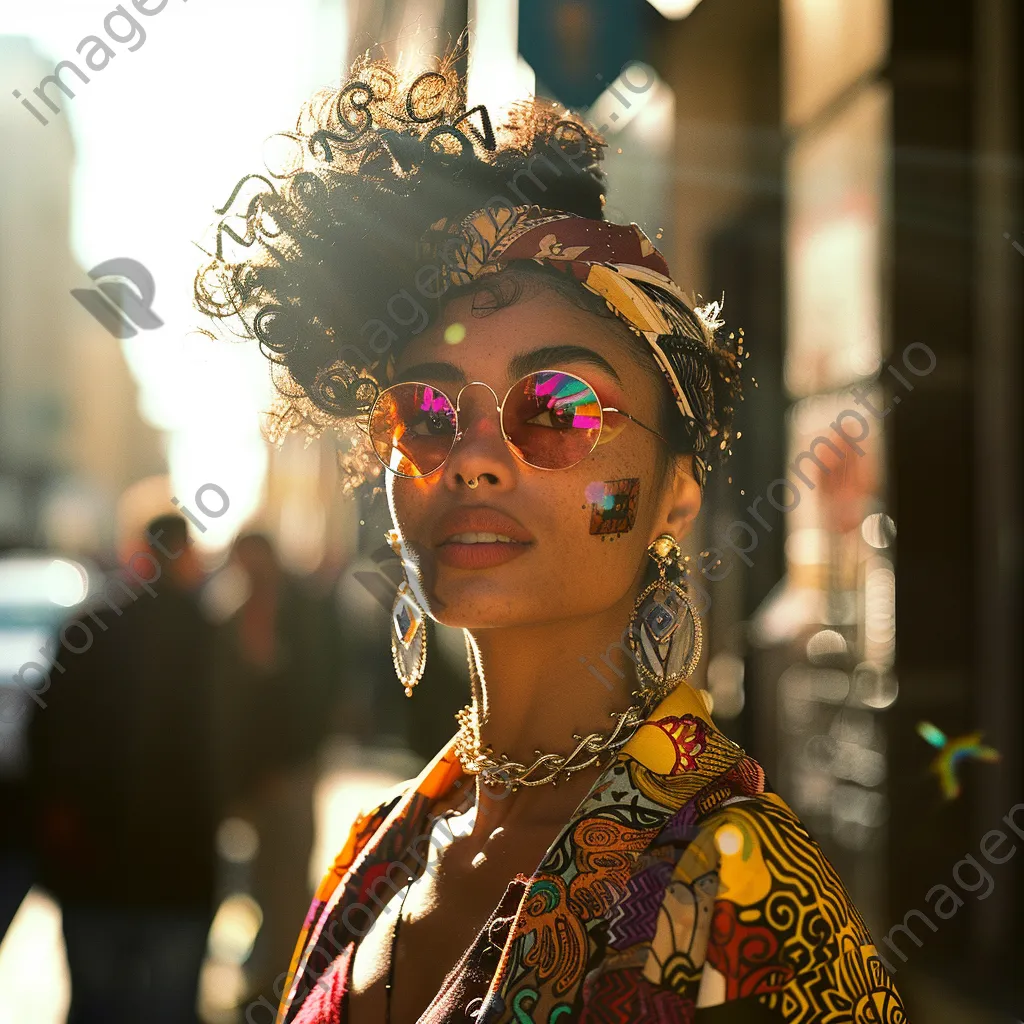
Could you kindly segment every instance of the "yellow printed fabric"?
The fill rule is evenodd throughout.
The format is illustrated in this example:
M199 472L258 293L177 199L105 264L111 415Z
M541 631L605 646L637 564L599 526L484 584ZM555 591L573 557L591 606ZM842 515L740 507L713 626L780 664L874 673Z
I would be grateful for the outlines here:
M901 1001L864 924L832 866L792 810L766 784L762 768L716 728L690 688L683 685L663 700L600 777L527 881L487 987L452 973L419 1024L475 1020L479 1024L608 1024L725 1021L735 1024L902 1024L907 1019ZM373 889L421 830L431 807L462 776L452 741L415 780L358 822L341 858L317 895L295 959L295 974L277 1020L285 1024L338 1024L344 1020L348 970L359 935L345 929L352 919L373 918L382 902ZM466 992L466 1006L458 1006L451 992Z

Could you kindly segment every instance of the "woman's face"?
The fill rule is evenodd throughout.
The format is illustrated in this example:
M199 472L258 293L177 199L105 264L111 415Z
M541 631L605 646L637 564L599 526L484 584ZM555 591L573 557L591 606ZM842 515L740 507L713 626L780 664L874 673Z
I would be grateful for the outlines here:
M458 416L462 433L441 469L418 480L387 474L387 492L394 524L418 567L419 585L436 620L449 626L475 628L531 624L589 616L613 606L638 588L648 561L646 547L665 527L678 498L659 471L658 447L665 442L621 416L606 414L600 442L591 454L569 469L543 470L523 463L503 441L494 395L485 387L473 385L463 391ZM581 376L594 389L602 405L618 407L657 430L660 399L657 380L634 361L628 347L637 343L620 322L586 312L553 290L528 283L517 302L475 317L472 294L451 300L440 319L405 347L396 365L394 382L413 379L438 387L455 403L459 389L468 381L483 381L495 390L499 402L522 373L522 356L537 360L529 369L558 369ZM480 532L511 536L515 542L467 543ZM576 346L576 353L543 353L546 348ZM689 500L700 492L690 476ZM462 334L454 323L466 329L461 342L445 342ZM480 482L474 490L466 483L475 477Z

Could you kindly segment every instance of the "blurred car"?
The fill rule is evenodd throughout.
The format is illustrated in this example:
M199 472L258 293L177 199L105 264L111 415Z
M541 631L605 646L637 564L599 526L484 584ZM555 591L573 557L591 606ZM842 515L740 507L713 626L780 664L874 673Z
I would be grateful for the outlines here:
M0 807L4 808L0 820L0 941L34 880L30 836L28 729L33 716L45 710L45 678L52 665L58 629L104 578L98 567L45 552L17 551L0 555ZM82 643L77 636L71 642Z

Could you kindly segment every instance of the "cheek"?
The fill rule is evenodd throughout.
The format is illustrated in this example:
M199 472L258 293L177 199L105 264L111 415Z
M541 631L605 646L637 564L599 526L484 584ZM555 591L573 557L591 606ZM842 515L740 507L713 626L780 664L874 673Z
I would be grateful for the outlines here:
M623 434L608 447L598 449L600 456L587 461L585 471L578 475L576 511L583 517L584 527L589 541L618 542L631 547L640 535L645 536L657 514L662 495L656 483L654 454L644 442L630 446L627 435Z
M634 451L621 447L622 438L616 438L621 446L613 452L610 448L580 476L571 513L576 550L592 563L592 569L603 574L610 591L624 590L647 565L646 549L652 527L658 515L662 496L655 474L654 458L646 447Z
M572 491L572 501L565 504L560 515L554 517L551 553L555 578L566 582L571 593L570 603L579 604L579 610L599 610L617 603L636 582L638 571L647 564L646 547L655 497L652 486L636 466L624 467L621 462L617 467L603 467L580 478Z

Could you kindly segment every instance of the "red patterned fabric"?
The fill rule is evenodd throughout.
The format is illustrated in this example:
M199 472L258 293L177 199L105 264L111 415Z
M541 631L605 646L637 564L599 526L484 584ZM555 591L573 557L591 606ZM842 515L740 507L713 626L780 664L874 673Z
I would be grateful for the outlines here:
M584 984L585 1006L579 1018L580 1024L621 1024L626 1021L657 1022L661 1024L690 1024L695 1020L696 1006L692 998L680 996L675 992L653 984L633 970L615 970L600 974L592 983Z

